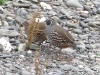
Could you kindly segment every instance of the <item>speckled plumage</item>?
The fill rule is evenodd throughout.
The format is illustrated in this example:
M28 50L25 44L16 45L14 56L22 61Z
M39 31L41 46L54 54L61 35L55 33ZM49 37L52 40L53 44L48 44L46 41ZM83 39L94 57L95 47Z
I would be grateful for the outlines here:
M48 19L50 20L46 20L47 25L46 28L46 34L51 44L62 49L63 48L70 47L74 47L72 48L78 49L75 42L74 43L74 39L70 33L65 29L57 25L56 26L56 21L53 19Z
M35 39L35 43L39 44L39 45L44 41L47 39L46 36L45 31L46 27L46 23L44 22L40 22L39 25L39 30L37 34L34 39ZM25 32L27 32L27 29L29 25L29 22L25 22L24 24L25 26Z

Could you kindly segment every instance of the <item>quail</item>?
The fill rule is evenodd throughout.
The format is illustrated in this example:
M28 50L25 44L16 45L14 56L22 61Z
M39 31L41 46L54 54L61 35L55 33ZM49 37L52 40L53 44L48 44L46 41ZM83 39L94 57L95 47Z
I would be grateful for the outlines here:
M57 25L56 26L56 21L52 18L48 19L45 21L47 24L46 29L45 33L46 31L47 39L49 39L50 44L51 44L56 47L60 48L60 50L63 48L72 47L77 50L78 50L78 48L74 40L74 39L70 33L65 29L64 28Z
M42 42L46 40L45 30L46 28L46 23L44 22L39 22L39 29L37 34L34 39L36 40L34 42L39 45L41 45L41 43L44 43ZM27 32L27 29L29 25L29 22L26 21L22 24L25 25L25 32Z

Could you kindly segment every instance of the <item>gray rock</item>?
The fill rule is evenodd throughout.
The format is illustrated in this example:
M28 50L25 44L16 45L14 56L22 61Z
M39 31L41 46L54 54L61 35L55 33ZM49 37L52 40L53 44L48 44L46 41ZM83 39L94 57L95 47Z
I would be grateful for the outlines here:
M72 49L74 48L65 48L60 51L65 54L69 54L70 53L71 54L75 52L76 51Z
M81 22L80 20L79 25L84 28L88 28L89 26L82 21Z
M39 1L37 0L33 0L31 1L37 3Z
M62 22L59 17L55 16L51 17L54 19L55 19L56 22L61 23Z
M61 13L65 15L70 19L71 19L70 13L65 9L62 7L59 8Z
M3 19L7 18L6 17L6 15L2 14L0 14L0 18Z
M9 72L6 72L6 75L11 75L13 73Z
M53 16L57 14L55 11L49 11L48 13L49 15L53 15Z
M71 23L67 21L65 25L66 26L70 28L75 28L79 26L73 23Z
M89 18L84 19L86 20L82 20L86 23L95 21L95 19Z
M3 9L3 14L7 16L14 16L14 14L13 14L9 11L5 9L4 11Z
M0 22L0 26L2 26L3 25L1 20Z
M62 5L60 6L65 6L64 1L62 0L58 0L58 2Z
M31 75L31 73L27 71L23 70L22 72L21 70L21 75Z
M26 44L24 43L22 43L18 45L18 51L25 51L26 49Z
M27 14L28 16L28 12L23 8L21 8L20 11L20 15L26 16Z
M74 29L73 32L74 33L78 34L82 34L82 30L78 29Z
M77 1L79 0L67 0L66 3L67 6L72 7L79 8L83 8L83 6Z
M36 9L38 9L38 6L35 4L33 4L32 3L31 8Z
M15 20L11 17L6 17L7 21L13 21Z
M98 71L99 70L100 72L100 66L99 65L96 65L91 67L93 69L91 70Z
M29 50L39 50L41 48L39 46L35 44L31 44L29 48L31 49Z
M60 68L63 70L68 71L74 68L74 66L66 64L65 64Z
M86 72L86 74L90 75L94 75L94 71L87 67L84 68L84 69Z
M2 13L4 9L1 7L0 8L0 13Z
M12 67L12 64L11 63L7 63L3 65L6 67Z
M56 6L60 6L60 3L58 1L53 3L52 4Z
M30 4L20 3L13 2L13 6L18 7L26 7L26 8L30 7Z
M52 0L41 0L44 2L50 2Z
M84 5L84 9L88 11L91 11L91 8L88 6Z
M79 44L81 45L77 45L80 50L79 52L81 53L85 51L86 47L84 43Z
M91 49L93 49L93 46L91 45L86 45L86 48Z
M7 21L2 21L2 25L4 26L8 26L9 25Z
M84 18L88 18L89 16L90 15L83 13L85 14L80 14L80 16Z
M89 33L90 32L89 28L84 28L86 29L83 29L84 34L85 33Z
M51 75L64 75L66 74L59 69L54 69L56 68L47 70L47 72L48 74L46 75L50 74Z
M2 35L10 37L14 37L19 36L19 33L15 30L2 29L0 29L0 35Z
M56 64L51 62L49 63L48 63L46 67L49 68L56 68Z
M80 20L84 19L82 17L78 16L72 16L72 19Z
M19 16L18 15L15 19L17 22L21 24L25 22L26 20L22 18Z
M92 21L88 23L89 26L94 27L100 26L100 22L98 21L93 21L95 22Z

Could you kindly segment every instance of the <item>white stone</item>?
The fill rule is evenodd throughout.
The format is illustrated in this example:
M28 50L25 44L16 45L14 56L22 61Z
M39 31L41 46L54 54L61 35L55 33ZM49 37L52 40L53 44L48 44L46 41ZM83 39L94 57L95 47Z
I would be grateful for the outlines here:
M12 51L13 48L9 42L8 38L4 37L3 37L1 38L0 39L0 43L2 46L5 53L5 51L8 52Z
M44 2L40 2L41 7L45 10L48 9L49 9L49 10L53 8L48 4Z
M24 51L26 48L26 44L24 43L22 43L18 45L18 51Z

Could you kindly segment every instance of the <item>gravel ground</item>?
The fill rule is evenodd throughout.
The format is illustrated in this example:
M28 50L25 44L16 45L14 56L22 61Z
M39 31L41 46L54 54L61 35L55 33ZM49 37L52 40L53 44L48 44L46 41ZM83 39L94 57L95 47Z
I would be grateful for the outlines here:
M53 16L60 25L64 24L64 28L69 31L74 38L77 44L80 51L73 50L73 49L69 47L65 49L62 49L61 54L56 53L60 50L57 48L53 49L55 48L48 49L43 43L43 47L41 51L39 49L41 48L35 45L37 44L31 44L30 49L32 50L26 51L25 50L25 45L22 41L19 29L22 23L25 21L29 20L31 16L30 14L36 10L37 8L38 10L38 0L8 0L6 3L6 4L0 6L0 38L5 37L7 39L8 43L10 42L14 50L11 53L11 48L4 49L2 41L0 40L1 43L0 48L1 52L0 53L0 75L36 75L36 73L38 73L37 75L100 75L100 0L59 0L55 1L47 0L42 0L44 3L41 3L40 12L41 10L40 15L45 17L52 16ZM23 35L25 35L24 31L23 30Z

